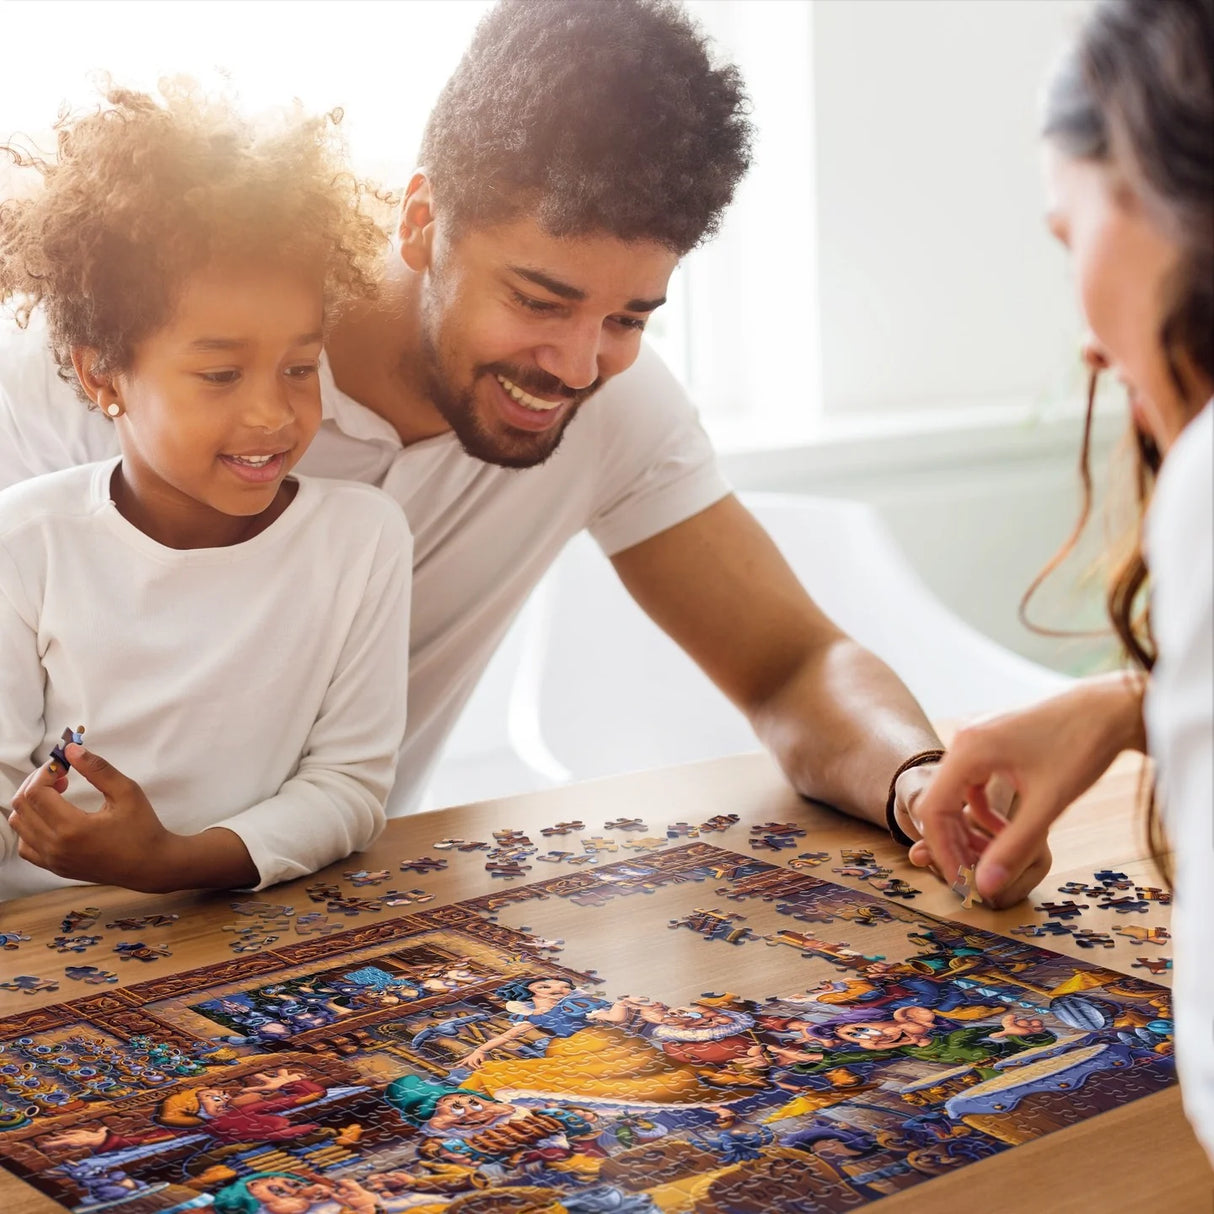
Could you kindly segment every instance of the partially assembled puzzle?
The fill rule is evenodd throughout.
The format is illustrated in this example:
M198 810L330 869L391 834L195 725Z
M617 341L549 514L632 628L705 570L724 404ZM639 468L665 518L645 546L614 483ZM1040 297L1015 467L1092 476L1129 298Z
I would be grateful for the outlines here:
M804 853L785 866L681 836L616 857L604 847L596 863L457 904L437 905L417 889L375 905L374 919L306 935L255 936L261 947L216 965L123 988L99 983L79 998L0 1020L0 1164L66 1208L139 1214L205 1210L220 1214L554 1214L767 1214L849 1210L1074 1124L1174 1083L1171 1013L1167 988L915 910L906 882L889 882L886 898L812 875L828 853ZM640 953L702 951L718 988L675 1001L642 989L609 989L576 936L605 915ZM885 880L868 853L847 853L842 871ZM788 925L760 934L753 922L776 912ZM759 984L778 959L779 994Z

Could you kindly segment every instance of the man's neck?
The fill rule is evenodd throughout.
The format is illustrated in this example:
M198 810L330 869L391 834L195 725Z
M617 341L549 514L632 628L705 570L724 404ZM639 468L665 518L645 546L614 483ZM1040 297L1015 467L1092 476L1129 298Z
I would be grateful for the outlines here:
M326 343L326 352L336 385L342 392L393 425L405 447L450 430L421 385L421 375L410 375L407 369L423 367L417 312L416 284L398 275L389 275L382 283L380 293L375 299L350 305L334 325Z

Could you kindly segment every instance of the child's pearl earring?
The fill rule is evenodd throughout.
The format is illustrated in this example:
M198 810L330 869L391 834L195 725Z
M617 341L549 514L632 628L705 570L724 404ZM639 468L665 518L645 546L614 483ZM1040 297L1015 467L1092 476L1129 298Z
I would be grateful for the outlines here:
M119 403L113 402L106 407L105 411L108 416L112 418L117 418L122 413L122 409Z

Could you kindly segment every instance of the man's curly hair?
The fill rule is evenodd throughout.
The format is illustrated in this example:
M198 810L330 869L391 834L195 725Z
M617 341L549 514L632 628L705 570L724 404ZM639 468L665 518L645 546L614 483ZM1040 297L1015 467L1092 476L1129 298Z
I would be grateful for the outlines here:
M652 240L682 255L713 234L750 162L752 135L748 101L736 66L712 64L705 35L672 0L502 0L481 22L458 67L442 91L424 132L419 159L431 182L437 204L449 214L455 231L497 224L529 212L555 237L601 231L627 241Z
M204 95L191 81L162 81L158 96L116 87L104 89L104 104L83 116L59 116L56 155L46 160L11 143L0 146L19 170L32 170L35 189L0 200L0 296L24 326L35 308L43 308L61 377L79 387L70 366L73 346L97 350L97 370L107 377L130 368L136 346L168 322L187 277L216 260L306 267L324 278L327 315L349 299L373 295L384 235L360 205L366 188L347 171L337 128L342 112L307 117L296 109L254 119L241 116L229 99Z

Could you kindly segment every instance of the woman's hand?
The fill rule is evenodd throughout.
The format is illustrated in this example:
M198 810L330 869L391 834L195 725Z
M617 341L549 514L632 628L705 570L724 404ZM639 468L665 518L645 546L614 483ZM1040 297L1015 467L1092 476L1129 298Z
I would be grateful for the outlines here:
M1141 676L1118 674L1083 681L1070 690L1030 708L987 719L960 730L928 786L911 806L911 821L922 838L908 853L912 863L931 867L951 885L962 867L974 865L976 891L991 905L1004 906L1020 899L1049 871L1047 836L1053 821L1100 777L1123 748L1145 748L1141 706L1145 681ZM1008 817L993 808L988 795L992 780L1002 779L1015 791L1016 805Z

